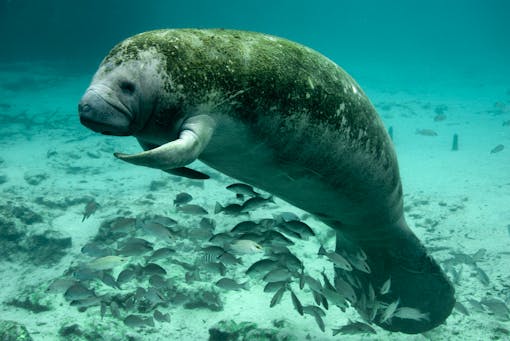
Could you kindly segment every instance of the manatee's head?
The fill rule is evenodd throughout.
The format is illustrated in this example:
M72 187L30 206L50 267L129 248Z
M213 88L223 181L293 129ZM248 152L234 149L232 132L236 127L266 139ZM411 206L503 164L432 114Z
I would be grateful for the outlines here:
M90 85L81 99L78 106L79 115L81 123L92 130L103 134L120 136L131 135L142 129L158 105L165 84L164 59L155 49L133 49L128 39L114 48L101 64Z

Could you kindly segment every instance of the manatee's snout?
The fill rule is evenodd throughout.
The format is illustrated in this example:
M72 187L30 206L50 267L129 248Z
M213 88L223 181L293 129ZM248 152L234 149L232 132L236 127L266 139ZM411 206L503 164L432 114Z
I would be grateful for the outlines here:
M78 110L81 123L88 128L96 132L108 135L112 135L123 136L131 134L131 116L127 113L119 109L104 99L94 91L88 90L82 98L78 105Z

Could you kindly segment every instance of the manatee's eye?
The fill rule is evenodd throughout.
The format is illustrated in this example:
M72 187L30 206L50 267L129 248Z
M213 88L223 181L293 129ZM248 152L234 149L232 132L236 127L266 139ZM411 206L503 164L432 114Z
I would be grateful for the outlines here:
M120 85L119 85L121 90L125 93L128 94L133 94L135 91L135 84L129 81L121 81Z

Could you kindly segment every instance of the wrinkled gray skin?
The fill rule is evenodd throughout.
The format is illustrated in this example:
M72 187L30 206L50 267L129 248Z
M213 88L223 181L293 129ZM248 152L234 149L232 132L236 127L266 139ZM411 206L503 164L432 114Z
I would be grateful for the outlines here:
M359 246L366 252L372 274L358 273L357 277L362 284L357 290L358 299L367 293L370 284L376 290L390 277L392 281L391 293L375 299L390 303L400 298L400 306L414 307L430 315L429 320L421 321L394 318L391 323L379 324L385 329L416 334L430 329L445 321L454 304L453 288L439 267L407 226L403 214L402 190L395 152L381 120L358 84L338 66L322 55L301 45L279 38L255 33L223 30L162 30L139 34L117 45L103 61L79 105L80 121L95 132L112 135L131 135L137 138L145 152L133 155L115 153L116 157L131 163L164 170L179 175L195 178L207 178L203 174L184 167L197 159L230 176L265 190L313 214L337 231L337 249L355 251ZM366 309L359 304L355 307L364 315Z

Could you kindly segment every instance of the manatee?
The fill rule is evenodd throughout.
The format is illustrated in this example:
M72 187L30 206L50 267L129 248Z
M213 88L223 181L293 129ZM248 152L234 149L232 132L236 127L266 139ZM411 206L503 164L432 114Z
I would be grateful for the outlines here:
M348 281L356 292L355 307L363 317L372 316L373 322L388 330L409 333L419 333L432 329L446 320L454 305L454 288L437 263L407 225L403 212L403 194L395 150L380 117L359 85L341 68L325 56L305 46L277 37L260 33L215 29L171 29L146 32L133 36L116 45L103 60L78 106L80 122L93 131L107 135L134 136L144 150L137 154L114 153L117 158L133 164L159 169L173 174L195 179L207 179L207 174L187 167L193 160L199 160L222 173L266 191L312 214L336 231L337 253L345 256L362 254L371 272L335 270L340 283ZM385 307L397 301L399 307L410 307L426 315L427 319L384 318ZM391 290L382 296L379 289L391 278Z

